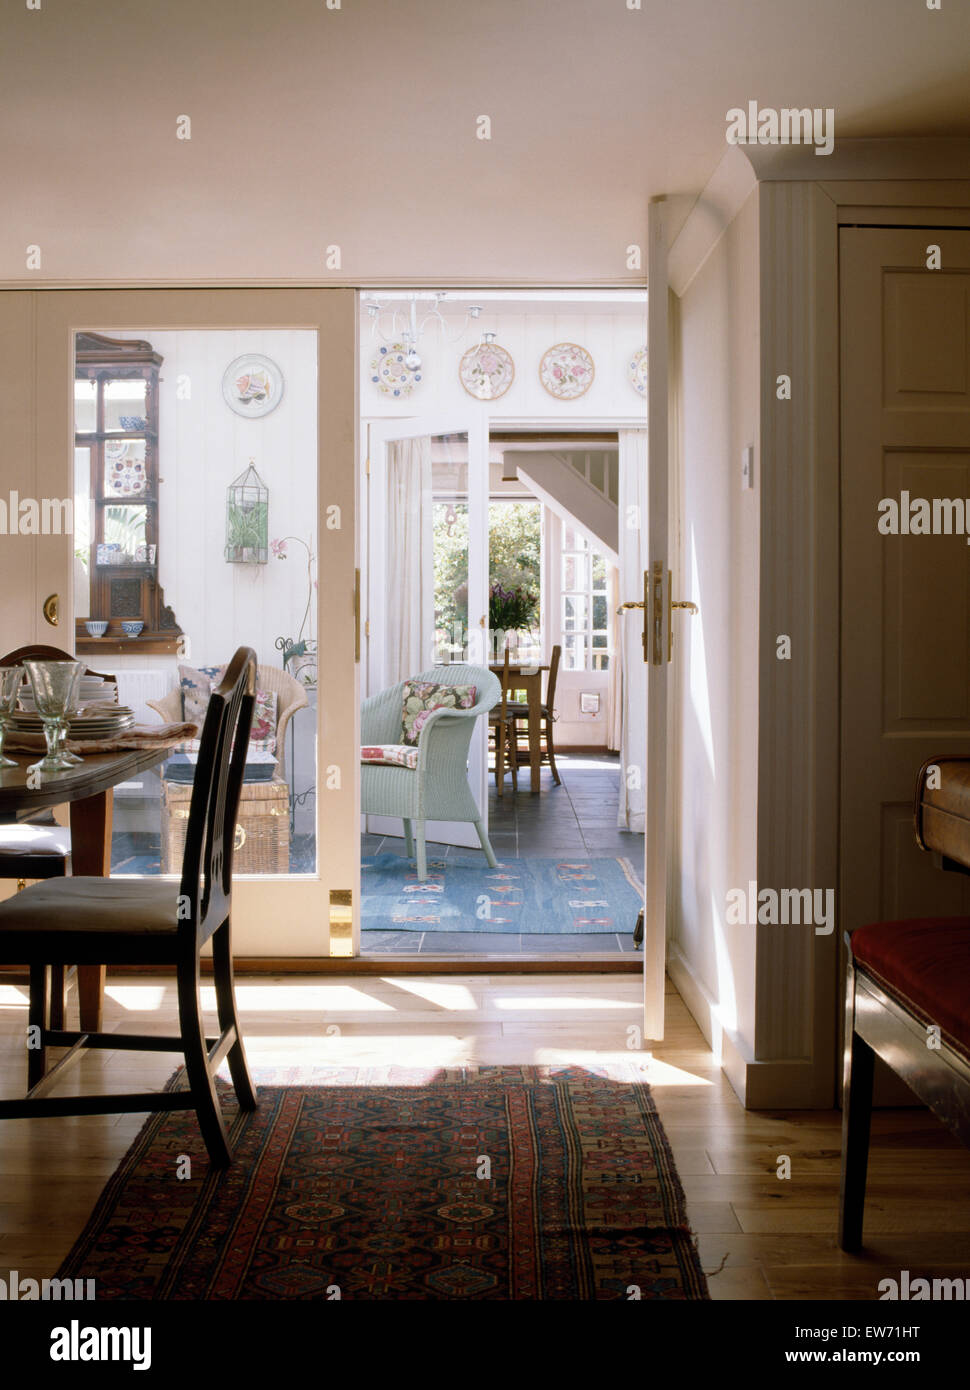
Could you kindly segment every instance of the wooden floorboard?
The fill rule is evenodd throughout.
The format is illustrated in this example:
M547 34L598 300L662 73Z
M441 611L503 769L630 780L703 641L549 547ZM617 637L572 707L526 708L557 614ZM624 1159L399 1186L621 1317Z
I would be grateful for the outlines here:
M240 978L238 1003L252 1068L324 1064L620 1063L641 1057L674 1153L713 1298L729 1300L874 1299L879 1280L909 1269L912 1277L970 1277L970 1155L924 1110L879 1111L875 1114L865 1246L861 1255L844 1255L835 1247L841 1118L837 1111L744 1112L675 990L668 988L668 1038L647 1056L627 1050L628 1028L638 1025L642 1012L640 979L601 971L599 962L585 975L559 973L549 961L543 974L484 973L453 960L437 974L415 974L400 961L333 973ZM0 1277L11 1268L36 1279L51 1276L81 1230L102 1188L144 1121L143 1115L0 1121ZM172 979L128 974L109 978L105 1030L171 1032L177 1020ZM85 1055L63 1084L65 1094L162 1088L177 1060L172 1056L118 1051ZM8 979L0 984L0 1094L11 1097L23 1089L26 990ZM782 1155L790 1158L791 1178L777 1177ZM208 1010L215 1005L208 985L202 994Z

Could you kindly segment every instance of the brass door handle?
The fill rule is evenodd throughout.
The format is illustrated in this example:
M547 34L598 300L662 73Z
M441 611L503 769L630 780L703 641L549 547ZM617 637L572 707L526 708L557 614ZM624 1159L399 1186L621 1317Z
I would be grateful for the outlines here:
M48 596L44 601L42 608L43 615L48 624L56 627L59 622L59 614L58 610L59 602L59 595L55 593Z
M354 625L354 637L355 663L359 663L361 656L361 574L360 569L356 567L355 572L353 603Z
M643 601L624 601L616 610L616 615L619 616L626 610L633 609L643 609L645 605Z
M691 601L675 601L670 598L671 588L671 575L668 570L668 641L667 662L672 661L672 609L682 609L688 611L692 616L699 611L697 605Z

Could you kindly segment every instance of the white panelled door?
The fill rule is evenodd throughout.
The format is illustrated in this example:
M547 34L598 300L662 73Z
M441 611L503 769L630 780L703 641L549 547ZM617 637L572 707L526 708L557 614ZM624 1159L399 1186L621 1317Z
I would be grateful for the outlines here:
M360 436L363 452L362 503L366 510L361 533L366 539L362 595L365 624L364 693L372 694L449 658L488 666L488 423L482 411L391 420L366 420ZM451 630L444 644L436 618L433 576L434 558L433 530L435 511L450 507L457 527L467 526L467 610L460 631ZM470 746L469 782L487 829L488 742L486 720L481 719ZM478 849L481 845L471 824L428 821L427 840ZM410 466L413 475L402 485L400 464L392 448L396 443L430 441L430 477L418 477L420 450L413 451ZM421 632L421 651L412 670L401 670L402 604L411 610L408 630ZM365 828L372 833L403 836L401 820L368 815ZM402 496L410 513L402 513Z

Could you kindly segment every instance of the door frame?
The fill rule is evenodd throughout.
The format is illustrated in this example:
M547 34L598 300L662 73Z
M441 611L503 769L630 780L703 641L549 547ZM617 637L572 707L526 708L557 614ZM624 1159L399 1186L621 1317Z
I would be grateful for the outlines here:
M360 797L356 774L359 721L354 579L357 557L355 440L357 427L357 295L350 289L38 289L1 291L0 318L6 324L9 295L15 331L0 335L0 360L5 368L13 364L25 393L8 408L16 437L23 441L24 475L30 494L39 498L73 496L73 390L64 390L60 409L56 404L57 383L73 383L75 332L86 329L203 330L240 327L313 330L317 335L317 440L318 632L325 632L332 660L353 673L353 680L336 684L318 706L317 869L315 875L242 878L234 886L234 942L237 958L250 960L313 959L356 950L359 939L359 860L354 838ZM10 610L3 628L4 649L29 641L58 640L39 613L43 594L57 591L62 597L61 612L71 614L71 629L59 641L73 651L73 547L70 536L29 537L27 575L14 589L29 616L12 624ZM290 922L290 938L280 946L268 940L264 923ZM45 379L55 399L54 409L38 410ZM17 367L18 334L22 361L36 368ZM349 897L353 913L352 928L346 909Z
M726 154L669 248L668 265L672 290L681 295L722 234L755 191L758 199L758 251L760 408L757 471L760 508L757 880L765 884L836 886L839 881L840 752L839 629L839 230L842 225L905 227L970 227L970 181L965 177L967 141L951 141L944 151L913 140L843 141L822 172L809 147L733 149ZM723 1026L703 979L676 947L670 973L737 1093L748 1108L829 1108L836 1101L842 1019L839 929L812 944L762 926L755 939L753 1014L750 1036L737 1037ZM789 633L802 675L798 680L778 682L776 636ZM792 400L780 403L775 395L776 374L791 375Z

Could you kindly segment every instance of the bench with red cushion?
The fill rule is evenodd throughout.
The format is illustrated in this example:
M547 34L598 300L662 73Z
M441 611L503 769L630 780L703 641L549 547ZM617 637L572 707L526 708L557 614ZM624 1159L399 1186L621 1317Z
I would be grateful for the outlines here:
M938 1026L945 1041L970 1061L970 918L926 918L875 924L859 928L852 935L852 950L856 968L861 969L925 1024Z
M864 924L851 933L847 969L843 1112L842 1178L840 1200L840 1246L851 1251L861 1247L875 1055L881 1057L963 1142L970 1144L970 917L924 918ZM938 855L943 868L970 873L970 757L946 755L927 761L916 780L915 835L920 848Z

